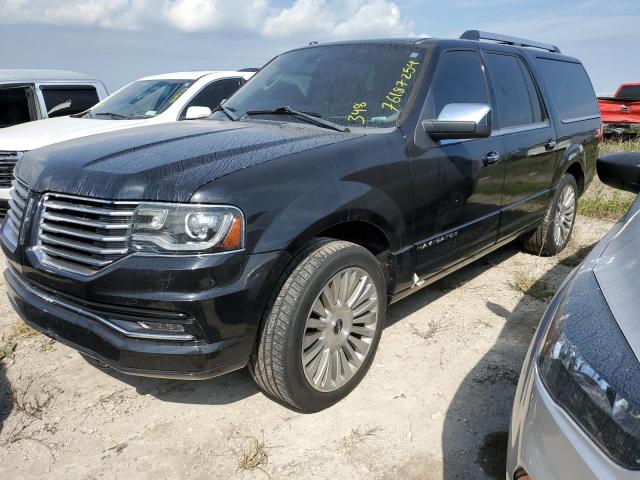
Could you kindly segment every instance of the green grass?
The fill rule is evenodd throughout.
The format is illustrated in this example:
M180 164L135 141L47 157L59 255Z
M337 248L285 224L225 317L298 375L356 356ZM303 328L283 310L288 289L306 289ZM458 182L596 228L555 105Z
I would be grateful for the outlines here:
M578 202L578 213L594 218L616 220L625 214L635 199L636 195L631 193L617 190L603 184L596 176L585 193ZM608 141L601 144L599 151L600 155L608 153L627 151L631 151L640 152L640 139L636 140L623 142L613 141Z

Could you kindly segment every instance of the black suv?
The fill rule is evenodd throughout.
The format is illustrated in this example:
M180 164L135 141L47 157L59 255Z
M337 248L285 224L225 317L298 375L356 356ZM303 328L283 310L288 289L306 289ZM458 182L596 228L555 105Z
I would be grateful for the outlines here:
M11 303L22 318L34 328L122 372L139 375L201 379L248 366L256 382L271 396L302 411L316 411L337 402L356 386L368 369L381 336L387 305L512 240L522 238L527 250L547 256L564 249L573 228L577 199L594 175L600 121L596 96L580 61L561 55L557 47L470 30L459 40L411 39L315 44L277 56L206 120L147 127L69 141L27 153L17 165L10 210L0 235L9 266L5 272Z

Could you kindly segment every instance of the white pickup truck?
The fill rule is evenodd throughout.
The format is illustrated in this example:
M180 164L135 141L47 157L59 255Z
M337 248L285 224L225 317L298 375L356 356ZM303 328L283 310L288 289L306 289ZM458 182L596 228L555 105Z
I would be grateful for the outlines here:
M67 116L20 124L0 131L0 218L6 213L11 185L13 167L18 159L27 151L68 140L106 132L131 128L139 126L208 117L221 101L229 97L255 73L256 68L237 71L199 71L170 73L142 78L126 85L93 107L94 102L76 111L60 110L55 111ZM54 117L50 109L49 117Z

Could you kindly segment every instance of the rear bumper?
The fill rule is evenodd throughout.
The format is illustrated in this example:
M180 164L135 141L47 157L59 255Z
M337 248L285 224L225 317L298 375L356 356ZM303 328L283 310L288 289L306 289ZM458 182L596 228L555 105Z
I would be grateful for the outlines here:
M636 123L603 123L603 131L605 135L640 135L640 122Z

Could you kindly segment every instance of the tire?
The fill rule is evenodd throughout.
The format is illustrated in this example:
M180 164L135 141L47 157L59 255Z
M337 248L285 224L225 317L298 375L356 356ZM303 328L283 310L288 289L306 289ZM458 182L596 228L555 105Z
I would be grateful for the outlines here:
M248 366L252 376L260 388L269 396L299 411L310 413L327 408L348 395L360 382L372 363L380 338L386 312L386 285L383 273L377 259L367 250L355 244L343 241L321 240L312 244L296 257L276 292L263 320L258 342ZM338 286L337 295L330 288ZM333 297L340 299L332 304Z
M522 238L525 249L531 253L542 256L552 256L557 254L565 248L569 241L574 227L577 207L577 184L575 178L570 174L564 174L558 185L543 221L537 228Z

